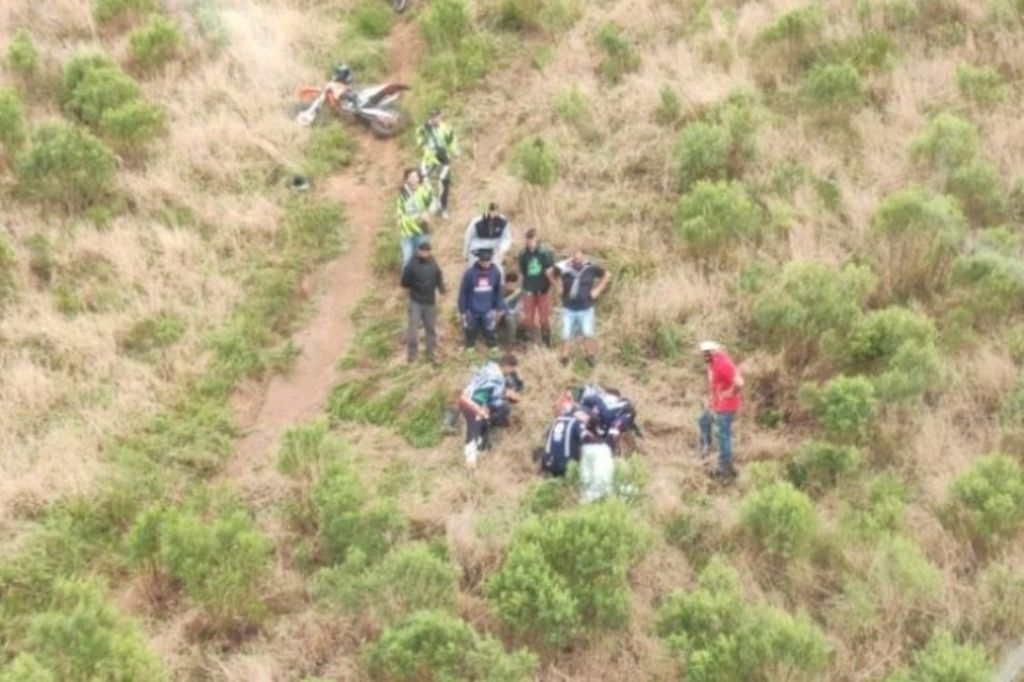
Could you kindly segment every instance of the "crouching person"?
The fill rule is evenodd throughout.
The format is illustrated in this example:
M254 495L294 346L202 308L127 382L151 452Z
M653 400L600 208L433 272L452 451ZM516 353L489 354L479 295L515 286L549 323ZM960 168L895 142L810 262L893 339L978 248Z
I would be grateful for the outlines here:
M490 431L492 427L508 426L511 410L511 404L518 401L523 385L516 371L517 359L512 355L506 355L498 362L488 361L476 372L460 396L458 406L466 421L466 431L464 451L465 464L469 468L475 468L480 452L490 448Z
M584 442L595 441L597 437L589 428L593 420L588 412L578 409L556 417L548 428L545 439L545 443L540 453L540 472L555 476L564 476L570 461L580 462Z

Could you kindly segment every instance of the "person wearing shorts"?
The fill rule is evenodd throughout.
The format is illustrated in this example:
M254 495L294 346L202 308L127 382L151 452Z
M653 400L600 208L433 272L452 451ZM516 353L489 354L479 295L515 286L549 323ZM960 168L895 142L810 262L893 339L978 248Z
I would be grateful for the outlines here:
M553 285L561 284L562 290L562 342L561 361L564 366L569 363L574 347L578 345L582 346L586 362L592 366L596 363L596 323L595 302L602 294L609 284L612 278L609 272L589 259L581 248L576 248L570 257L555 264L549 271L549 278Z

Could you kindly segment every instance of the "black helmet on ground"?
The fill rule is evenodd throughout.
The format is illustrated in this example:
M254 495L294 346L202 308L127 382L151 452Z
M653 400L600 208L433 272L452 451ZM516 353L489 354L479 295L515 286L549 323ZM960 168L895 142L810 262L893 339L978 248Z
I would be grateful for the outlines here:
M340 83L348 84L352 82L353 76L351 68L345 64L340 64L335 67L333 73L333 80Z

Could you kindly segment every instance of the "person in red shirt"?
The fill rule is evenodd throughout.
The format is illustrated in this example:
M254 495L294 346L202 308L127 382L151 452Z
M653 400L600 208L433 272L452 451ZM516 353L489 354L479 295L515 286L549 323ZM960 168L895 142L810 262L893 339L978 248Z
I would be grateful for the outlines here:
M732 461L732 424L742 401L740 393L743 381L734 363L721 345L711 340L700 342L699 348L704 357L708 369L709 397L706 407L698 420L700 431L699 449L702 457L707 457L711 451L713 426L717 423L717 433L719 456L719 465L713 476L727 482L737 477Z

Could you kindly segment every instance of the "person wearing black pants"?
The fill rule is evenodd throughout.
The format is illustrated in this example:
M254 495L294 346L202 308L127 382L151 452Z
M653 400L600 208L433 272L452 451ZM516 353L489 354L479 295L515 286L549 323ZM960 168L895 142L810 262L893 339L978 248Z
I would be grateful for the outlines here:
M468 355L474 353L478 337L482 333L489 348L494 350L497 345L497 324L499 316L507 310L503 291L502 276L499 270L492 265L492 251L486 249L479 252L478 261L470 266L464 274L460 285L458 306L465 334L465 350Z
M407 357L409 362L415 361L418 350L418 334L420 324L424 327L426 334L426 354L429 361L435 363L436 333L436 292L444 294L446 290L442 272L431 254L431 245L428 240L418 243L415 256L402 271L401 286L409 291L408 323L407 334Z

